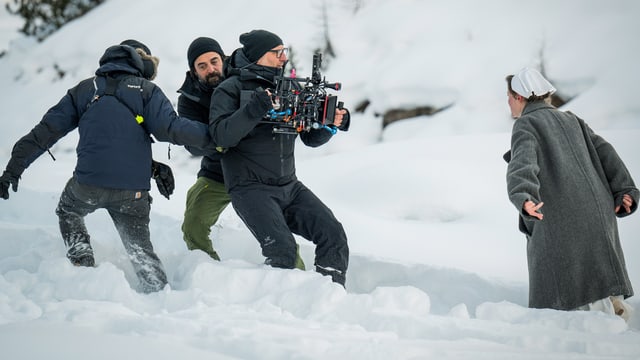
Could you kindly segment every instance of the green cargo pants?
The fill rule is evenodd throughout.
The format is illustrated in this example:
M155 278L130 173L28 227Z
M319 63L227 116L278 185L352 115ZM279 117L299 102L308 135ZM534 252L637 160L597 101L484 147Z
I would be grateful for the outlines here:
M220 215L231 201L230 197L226 191L224 184L218 182L205 177L198 177L196 183L188 190L186 200L186 207L182 226L183 238L189 250L202 250L215 260L221 260L214 249L210 238L211 228L217 221ZM295 268L305 270L305 265L299 254L298 248Z

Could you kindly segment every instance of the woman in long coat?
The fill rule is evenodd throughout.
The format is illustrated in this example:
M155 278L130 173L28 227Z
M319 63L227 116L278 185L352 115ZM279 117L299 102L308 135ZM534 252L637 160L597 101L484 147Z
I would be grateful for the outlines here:
M607 301L620 316L629 307L621 300L634 294L627 272L623 252L620 244L616 217L625 217L636 210L640 194L623 162L610 144L592 131L584 121L571 113L559 111L546 101L556 89L536 70L525 68L516 75L507 77L510 113L516 119L512 131L510 159L507 172L508 197L520 213L520 231L526 235L529 278L529 307L564 310L589 309L596 303Z

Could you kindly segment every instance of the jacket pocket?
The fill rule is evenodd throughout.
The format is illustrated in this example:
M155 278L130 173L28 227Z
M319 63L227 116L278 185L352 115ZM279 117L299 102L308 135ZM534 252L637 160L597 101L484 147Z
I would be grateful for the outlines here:
M522 215L520 215L519 218L519 230L524 234L528 236L532 236L533 230L535 224L534 221L528 221L524 219Z

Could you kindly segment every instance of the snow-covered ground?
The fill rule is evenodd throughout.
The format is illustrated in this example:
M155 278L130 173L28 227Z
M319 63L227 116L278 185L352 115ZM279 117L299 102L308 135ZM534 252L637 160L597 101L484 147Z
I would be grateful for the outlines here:
M180 229L186 191L194 182L200 162L178 147L155 144L153 157L172 166L178 187L169 201L159 195L153 184L152 239L169 277L170 286L159 294L138 294L136 280L109 216L103 210L86 217L98 265L92 269L72 267L66 259L54 212L59 195L74 168L77 133L71 133L54 147L55 162L45 153L24 174L18 192L0 203L0 346L3 359L111 359L115 358L190 359L640 359L640 300L628 299L637 310L630 323L605 314L528 309L525 239L517 230L517 213L506 197L503 154L508 149L511 126L504 77L526 66L543 66L560 93L574 99L563 108L577 113L615 146L633 175L640 181L640 106L635 98L640 72L637 67L640 3L631 0L516 3L512 1L327 1L329 34L338 58L326 59L326 80L343 82L339 96L350 109L367 99L371 104L364 113L353 113L352 128L319 149L298 147L297 174L334 212L348 232L351 254L346 291L312 271L274 269L263 265L258 244L230 207L213 229L214 245L223 260L216 263L203 254L186 250ZM238 34L260 27L276 32L294 49L299 75L310 75L311 53L323 43L322 1L141 1L110 0L85 16L71 23L40 44L18 34L19 21L0 10L0 48L8 51L0 60L1 114L0 167L8 161L13 143L32 128L66 90L93 73L105 48L129 37L144 41L161 60L157 83L174 102L186 68L186 49L195 36L215 37L229 54L238 46ZM633 287L640 290L640 222L636 214L618 222ZM381 129L383 111L417 106L450 107L438 114L401 121ZM302 256L309 266L313 263L313 245L300 238Z

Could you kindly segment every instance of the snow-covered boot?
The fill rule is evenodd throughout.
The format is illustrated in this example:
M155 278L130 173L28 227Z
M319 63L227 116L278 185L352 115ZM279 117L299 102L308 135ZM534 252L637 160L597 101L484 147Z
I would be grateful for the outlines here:
M93 251L89 243L78 242L71 247L67 251L67 257L73 265L78 266L91 267L95 267L95 260L93 255Z
M331 276L332 281L341 285L345 287L346 278L345 274L341 271L330 267L322 267L318 265L316 265L316 272L326 276Z
M628 304L624 301L622 296L611 296L610 298L613 305L614 310L615 314L623 318L627 323L629 320L633 312L633 308Z

